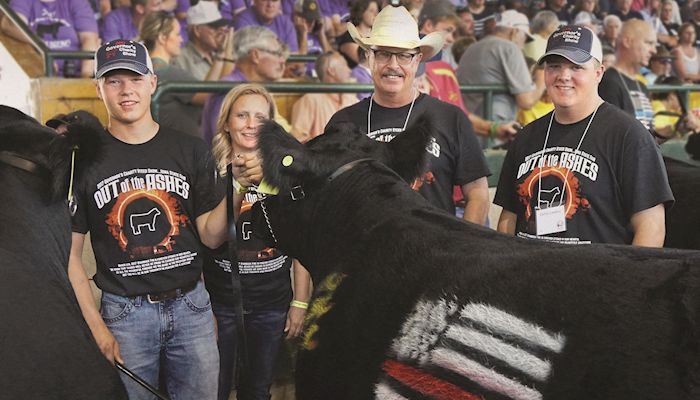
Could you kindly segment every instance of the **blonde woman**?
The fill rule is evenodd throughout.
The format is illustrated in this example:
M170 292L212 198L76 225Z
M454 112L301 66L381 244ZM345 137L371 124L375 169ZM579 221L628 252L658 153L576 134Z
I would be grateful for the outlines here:
M256 84L243 84L232 89L224 98L213 141L213 152L219 172L225 176L227 164L233 163L233 177L237 183L233 201L237 224L237 236L238 263L243 295L244 322L248 343L248 367L241 369L240 387L236 388L238 400L269 399L274 363L284 332L288 338L299 336L309 297L310 277L302 265L281 253L278 249L267 247L250 230L250 210L254 202L260 199L261 195L247 189L259 183L262 177L261 165L256 150L260 126L267 120L276 118L276 108L273 99L263 87ZM228 399L232 386L231 378L237 351L235 324L236 315L231 303L231 287L230 266L225 245L213 252L213 260L204 267L205 282L211 296L213 309L218 325L218 340L221 365L219 379L219 400ZM290 282L290 267L294 274L294 292Z

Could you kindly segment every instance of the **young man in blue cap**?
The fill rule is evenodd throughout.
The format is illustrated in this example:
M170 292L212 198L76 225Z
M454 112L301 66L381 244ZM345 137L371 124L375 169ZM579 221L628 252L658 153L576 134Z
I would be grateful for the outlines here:
M214 168L207 147L201 139L160 126L151 116L150 104L157 82L147 50L141 43L118 39L102 45L95 54L97 95L104 101L109 117L108 127L99 137L104 146L101 160L76 186L78 209L73 220L73 241L69 264L69 276L84 316L100 349L109 360L121 362L153 386L158 386L159 376L163 376L165 387L172 398L193 399L216 399L219 362L212 311L208 295L201 280L203 251L202 243L215 248L225 240L226 210L224 201L215 195ZM100 311L96 309L81 259L85 237L89 231L98 269L93 280L102 291ZM123 379L131 399L151 399L152 395L129 379Z
M545 64L545 83L547 92L555 107L554 111L526 126L511 145L505 159L494 203L503 207L498 226L499 231L527 238L572 244L595 243L615 243L654 247L662 247L665 235L665 205L673 201L663 162L652 136L636 119L601 99L597 92L605 69L601 64L602 52L600 41L590 29L577 26L565 26L554 32L549 38L545 55L538 61Z

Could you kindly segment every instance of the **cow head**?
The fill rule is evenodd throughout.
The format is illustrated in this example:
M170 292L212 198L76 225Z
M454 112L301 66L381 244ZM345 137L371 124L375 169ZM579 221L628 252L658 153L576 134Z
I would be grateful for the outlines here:
M324 187L329 186L328 178L357 159L372 159L378 167L410 183L421 172L426 156L425 149L430 138L429 123L426 119L421 119L389 143L373 141L351 124L340 124L330 128L323 134L304 144L300 143L274 122L267 123L262 129L259 136L259 149L263 162L263 174L266 182L280 190L279 195L268 197L263 203L254 207L255 231L271 244L275 245L291 256L299 257L299 247L304 242L302 229L310 214L314 212L315 204L323 194ZM341 210L337 212L351 212Z
M84 170L86 166L99 156L99 138L94 129L84 124L78 123L70 125L66 133L62 135L57 134L54 130L43 126L34 119L13 108L0 105L0 162L0 171L6 170L13 175L22 174L26 177L25 181L32 180L39 182L41 196L48 202L54 202L67 197L70 178L73 151L75 148L75 170L76 174Z

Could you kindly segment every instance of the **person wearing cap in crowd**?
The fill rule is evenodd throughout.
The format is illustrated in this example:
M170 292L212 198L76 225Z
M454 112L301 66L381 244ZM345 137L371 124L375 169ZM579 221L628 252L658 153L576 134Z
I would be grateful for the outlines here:
M315 0L296 0L294 4L294 12L293 19L299 44L299 54L313 54L318 55L332 50L332 46L325 34L324 24L324 20L321 15L318 4ZM309 63L306 68L309 75L313 75L314 67L314 63Z
M606 101L620 108L637 119L649 130L653 130L653 112L647 86L638 79L642 67L648 65L650 58L656 53L656 35L652 27L642 20L632 19L623 23L621 32L617 40L616 51L616 66L605 71L599 88L599 95Z
M234 26L236 31L249 26L259 26L267 28L274 32L279 41L285 43L290 52L295 53L299 52L299 45L296 31L291 18L281 12L281 0L252 0L252 6L234 17Z
M421 10L418 20L419 31L420 35L425 35L434 32L443 32L444 44L442 50L430 60L425 60L425 62L432 61L443 61L449 64L453 68L457 68L457 61L452 57L451 47L454 42L458 24L460 21L455 12L454 6L447 0L430 0Z
M292 135L301 142L305 142L323 133L325 127L333 114L342 109L358 102L357 94L351 93L306 93L294 103L291 116ZM320 82L332 84L353 82L351 71L342 55L334 51L330 51L319 56L315 63L315 69Z
M170 61L173 65L191 73L196 80L205 80L214 65L218 62L223 63L219 77L227 75L233 70L234 64L231 53L232 49L226 43L232 43L234 30L230 28L230 21L222 18L222 14L218 10L215 2L203 0L188 9L187 14L187 30L188 44Z
M643 76L649 85L653 85L661 78L672 75L672 63L675 58L662 44L656 47L656 53L650 58L649 67L649 72Z
M98 26L94 15L87 0L56 0L52 1L34 0L7 0L8 4L18 16L45 44L49 49L57 51L95 51L99 46ZM80 77L87 78L91 77L94 70L93 61L89 60L57 60L54 64L55 71L60 75L66 77ZM22 42L29 43L29 39L24 34L8 17L0 17L0 27L4 33Z
M139 33L139 27L144 18L150 13L162 10L162 0L131 0L131 5L118 8L112 11L103 18L103 23L100 30L100 37L104 43L106 42L121 38L127 38L130 40L137 38Z
M453 186L457 185L461 187L467 202L463 219L479 224L485 223L489 205L487 177L490 173L470 123L463 111L454 106L418 92L414 85L415 75L420 61L432 58L443 46L442 33L435 32L419 38L417 24L405 7L386 6L377 16L369 36L362 37L352 23L348 23L348 30L355 41L366 50L375 90L371 97L339 111L331 118L326 129L333 129L334 125L346 122L352 123L374 140L387 142L400 135L410 123L415 123L422 115L430 118L432 137L427 147L428 159L425 172L414 183L414 187L433 205L451 214L455 211L453 199Z
M171 64L172 58L180 54L182 41L179 23L175 16L165 11L160 11L150 14L144 19L141 25L139 40L141 40L149 52L153 63L154 72L158 77L158 85L170 82L192 81L196 79L190 72L179 67ZM210 94L205 92L197 93L167 93L160 99L159 118L159 123L163 126L178 130L195 136L199 136L202 108ZM226 43L225 44L228 54L213 61L204 79L208 81L219 81L225 68L225 62L223 58L231 60L232 56L232 47Z
M279 41L273 32L263 26L251 26L240 29L234 36L232 46L233 57L236 61L236 68L229 74L220 79L224 81L255 82L269 82L276 81L282 78L288 53L284 45ZM205 104L202 116L200 131L206 142L210 144L216 132L216 124L225 94L211 94ZM275 120L288 131L292 128L287 121L277 112Z
M493 95L492 121L501 122L515 121L518 106L522 109L529 109L540 99L544 91L544 84L542 71L536 72L534 84L527 66L521 49L530 35L528 20L525 15L514 10L506 10L501 14L493 33L484 38L467 48L461 58L457 72L458 81L463 85L488 84L504 84L508 86L510 93ZM483 115L484 100L482 94L462 94L465 104L469 110L479 115Z
M99 119L91 113L85 110L77 110L67 114L58 114L46 121L45 125L55 130L60 134L64 134L67 130L69 125L79 123L97 131L104 129Z
M662 247L665 235L665 205L674 202L664 164L655 142L646 129L631 116L603 100L598 94L598 86L603 76L601 42L589 28L565 25L550 36L545 54L538 62L544 64L547 93L554 105L554 111L524 127L509 147L503 166L494 202L503 208L498 224L498 231L524 238L568 244L611 243L653 247Z
M103 145L102 157L76 185L77 212L73 219L72 245L68 273L83 315L100 349L110 362L120 362L151 385L159 387L159 376L171 398L216 400L219 359L215 334L215 327L208 294L202 281L203 245L214 249L226 239L226 204L216 190L214 163L206 145L202 140L160 125L151 118L151 96L155 92L157 81L148 52L141 43L118 39L102 45L95 54L97 95L104 103L109 117L107 129L100 132L99 139ZM85 237L89 231L97 265L94 282L102 291L101 305L98 312L81 259ZM130 400L151 399L152 395L131 379L122 375Z

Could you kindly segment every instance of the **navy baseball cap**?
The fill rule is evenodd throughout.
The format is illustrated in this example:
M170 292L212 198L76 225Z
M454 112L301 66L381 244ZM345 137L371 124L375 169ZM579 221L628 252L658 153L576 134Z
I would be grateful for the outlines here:
M119 69L124 69L132 71L142 75L153 74L153 68L151 59L145 46L140 43L131 40L117 39L102 45L95 53L95 79L103 77L108 72Z
M561 27L549 36L545 54L538 60L538 64L542 64L546 57L553 55L561 56L576 64L580 65L584 64L593 58L602 63L602 46L600 41L596 35L587 27L570 25Z

